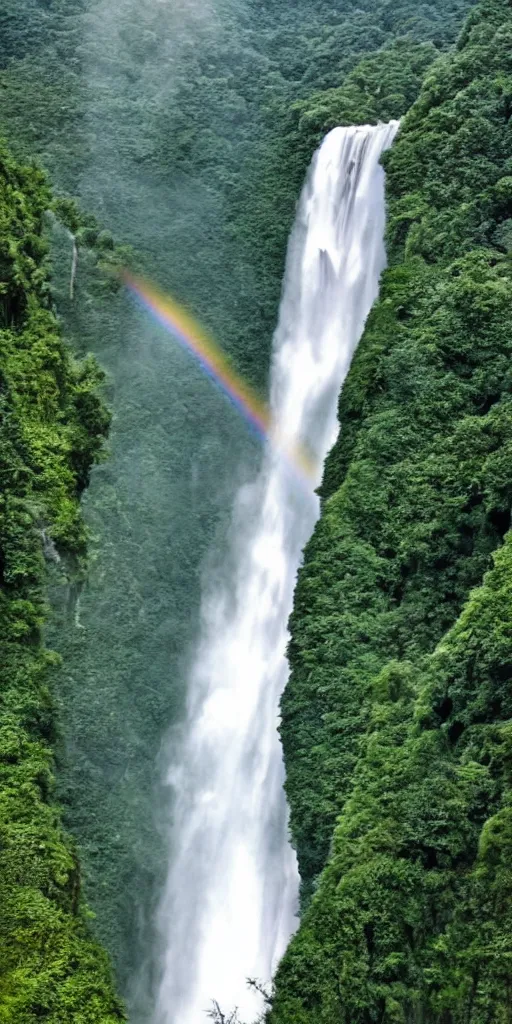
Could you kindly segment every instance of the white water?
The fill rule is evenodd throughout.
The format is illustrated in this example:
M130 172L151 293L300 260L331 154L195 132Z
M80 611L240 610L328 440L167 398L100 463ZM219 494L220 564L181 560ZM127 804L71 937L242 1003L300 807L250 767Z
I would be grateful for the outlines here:
M319 515L319 504L313 490L320 480L323 460L336 435L338 394L377 290L385 259L383 236L385 223L384 176L378 158L393 140L398 123L376 127L336 128L327 137L315 157L303 192L289 247L284 290L274 345L270 402L278 435L294 442L305 441L316 457L317 479L306 483L282 456L269 448L257 481L239 493L233 514L231 555L203 600L201 637L190 680L187 714L181 742L172 748L168 778L175 795L168 878L158 917L164 958L153 1024L200 1024L215 998L226 1013L239 1006L241 1020L251 1021L262 1007L246 985L248 975L268 982L294 928L298 885L296 859L288 841L282 758L277 732L278 702L287 678L287 625L301 553Z

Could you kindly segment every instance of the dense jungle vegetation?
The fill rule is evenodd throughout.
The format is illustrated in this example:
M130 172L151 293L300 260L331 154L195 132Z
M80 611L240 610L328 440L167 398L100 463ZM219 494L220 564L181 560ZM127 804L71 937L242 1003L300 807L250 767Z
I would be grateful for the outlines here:
M471 13L455 50L434 63L386 161L389 267L340 398L340 436L328 459L322 489L323 511L300 573L291 625L291 677L282 701L282 729L293 832L303 881L304 917L277 974L271 1024L360 1024L423 1021L438 1024L506 1024L512 1011L512 809L510 736L512 652L511 588L512 426L512 8L508 0L486 0Z
M107 373L106 395L113 412L109 460L95 470L82 504L89 531L89 565L86 579L67 561L51 567L52 612L46 640L62 654L63 667L54 674L53 690L60 723L57 784L66 824L78 843L87 899L97 915L91 926L113 956L121 989L128 996L132 1019L146 1021L146 995L152 977L140 977L144 951L151 949L152 901L159 882L165 855L154 819L155 756L164 732L180 709L189 650L196 634L201 565L216 530L220 551L230 497L259 457L251 441L241 435L236 416L188 361L112 284L101 269L114 259L134 260L197 313L256 386L265 387L271 338L278 307L286 243L302 179L316 144L331 125L401 116L415 100L428 67L454 41L470 0L327 2L316 0L281 3L225 0L203 4L141 0L4 0L0 12L0 128L19 159L36 158L49 171L59 201L47 230L52 247L52 300L77 354L95 353ZM306 885L323 865L337 809L330 805L309 868L290 762L290 796ZM483 570L499 529L475 553L470 584ZM73 235L79 256L73 297L69 295Z
M510 685L511 672L512 336L512 8L506 0L485 0L470 16L454 51L450 48L467 3L255 4L205 7L120 3L83 0L13 3L0 11L1 127L19 158L35 157L50 170L60 199L52 198L43 175L0 152L0 472L0 607L2 643L0 914L0 1021L111 1022L124 1018L112 989L108 959L89 932L91 925L111 953L136 1018L144 1019L146 980L135 993L128 983L145 945L162 856L151 810L155 749L180 704L188 648L194 636L202 559L235 485L258 456L221 399L119 293L103 270L114 260L136 261L195 309L257 386L264 388L287 237L300 184L315 145L331 125L406 115L397 142L387 158L389 268L340 400L340 436L325 467L322 518L306 552L291 623L291 677L282 705L292 831L303 877L303 921L276 977L271 1024L400 1024L504 1024L512 1019ZM83 510L89 529L90 569L83 571L87 534L78 505L107 432L109 416L96 391L103 377L94 359L71 357L62 329L80 357L93 349L108 372L106 393L114 414L110 458L95 469ZM63 656L63 668L42 643L50 583L54 612L45 637ZM75 288L70 290L72 235L79 253ZM82 901L78 856L95 921ZM57 750L57 793L70 834L63 831L53 777Z
M56 725L51 683L56 657L43 646L41 631L47 612L45 560L78 562L83 559L86 536L78 501L93 463L99 457L110 418L96 391L103 375L92 358L78 362L69 354L50 303L46 243L43 236L43 218L53 202L41 171L18 165L0 148L0 658L2 677L0 712L0 1019L7 1024L26 1024L40 1018L57 1024L67 1021L114 1023L125 1017L113 993L109 958L89 935L86 907L82 903L79 865L75 845L64 832L54 800L53 759Z

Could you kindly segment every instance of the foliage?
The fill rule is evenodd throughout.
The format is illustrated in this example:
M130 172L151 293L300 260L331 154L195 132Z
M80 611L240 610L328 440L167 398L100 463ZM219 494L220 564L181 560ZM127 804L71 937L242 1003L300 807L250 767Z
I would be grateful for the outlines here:
M437 48L451 41L469 0L431 0L418 10L409 0L368 2L338 10L317 0L294 3L225 2L187 11L180 4L122 1L113 15L109 0L52 0L47 10L32 11L34 0L25 0L6 14L0 57L4 101L0 124L22 155L38 156L62 191L79 197L123 241L135 246L178 296L190 303L255 381L266 380L269 348L279 296L286 243L303 174L321 134L336 121L339 112L350 120L401 115L415 98L426 66ZM297 161L294 128L297 117L315 120L315 137L308 123L299 128L309 138ZM336 101L338 86L366 54L380 54L360 65L347 93ZM392 56L385 51L400 36L403 48ZM329 109L321 124L316 103ZM255 230L265 256L260 257L255 241Z
M367 120L402 114L416 97L425 71L439 48L450 44L470 0L429 0L419 6L407 0L363 0L335 5L327 0L217 0L213 3L154 2L150 0L19 0L3 4L0 16L0 124L18 153L37 157L51 172L59 197L54 213L76 238L79 249L75 296L68 298L72 241L58 223L52 224L53 296L78 352L93 350L106 370L114 415L110 461L95 472L83 505L91 533L89 572L82 587L54 587L51 641L64 656L57 697L66 741L59 760L58 782L68 824L79 844L86 893L98 917L93 925L114 956L122 988L127 992L152 940L147 921L167 854L154 823L154 804L165 805L167 794L154 794L155 756L165 729L180 712L189 655L196 636L202 562L214 536L221 549L233 490L250 474L258 456L231 410L164 334L148 322L100 272L112 251L99 223L136 252L146 271L188 304L256 385L265 385L289 231L304 173L321 133L337 119ZM80 214L70 197L95 215L97 223Z
M36 1021L114 1024L125 1017L113 992L108 958L89 935L86 910L80 897L80 876L75 848L63 829L54 797L52 748L57 736L51 688L57 657L43 647L41 632L48 612L45 597L46 572L44 558L76 560L83 556L86 536L78 499L87 482L92 463L98 459L110 419L96 391L103 377L93 359L75 362L62 338L49 299L46 244L43 239L43 217L52 200L42 173L14 163L2 146L0 153L0 652L3 685L0 706L0 1020L6 1024L29 1024Z
M384 1022L414 1019L485 1024L507 1020L510 1006L510 755L510 694L512 537L509 533L481 587L471 594L457 622L430 656L416 661L389 662L375 681L369 724L350 794L336 828L332 855L281 970L271 1019L364 1022L380 1017Z
M403 121L398 140L385 159L389 207L388 247L390 264L340 399L340 436L329 457L322 487L323 514L304 557L291 623L291 678L281 705L292 831L305 884L303 919L277 975L271 1024L359 1024L421 1021L427 1024L489 1024L509 1020L512 977L510 965L510 708L512 538L509 533L512 492L511 264L507 228L512 212L509 188L511 137L510 98L512 11L507 0L485 0L469 19L455 52L439 59L428 74L419 97Z
M247 987L260 997L263 1007L264 1007L257 1017L251 1024L260 1024L264 1021L266 1009L271 1003L269 988L257 979L253 978L247 978ZM214 1000L211 1008L207 1013L207 1017L215 1022L213 1024L243 1024L240 1020L238 1008L226 1013L220 1006L218 1002Z

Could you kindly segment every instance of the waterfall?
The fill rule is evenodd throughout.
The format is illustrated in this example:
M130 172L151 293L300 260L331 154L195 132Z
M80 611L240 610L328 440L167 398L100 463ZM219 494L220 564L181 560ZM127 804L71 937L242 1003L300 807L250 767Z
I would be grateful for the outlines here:
M169 844L170 867L159 913L162 960L153 1024L200 1024L215 999L226 1013L239 1006L241 1020L251 1021L262 1007L245 983L248 976L268 982L294 928L298 887L297 861L289 844L281 749L277 733L278 703L287 678L287 625L301 553L319 516L319 503L313 489L320 481L323 461L337 431L337 397L378 288L385 261L383 238L385 224L384 175L378 159L394 138L399 124L338 128L329 133L315 156L300 201L290 243L278 326L275 334L271 378L271 406L278 438L308 446L318 469L313 483L269 445L257 480L240 491L233 511L229 557L213 576L203 600L201 632L189 682L189 698L181 741L170 740L168 781L174 798Z

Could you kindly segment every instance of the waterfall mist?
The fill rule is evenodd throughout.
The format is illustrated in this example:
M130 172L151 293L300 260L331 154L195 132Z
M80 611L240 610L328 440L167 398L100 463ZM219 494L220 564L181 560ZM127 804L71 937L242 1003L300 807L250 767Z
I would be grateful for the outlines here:
M55 230L53 255L58 308L78 348L93 351L108 374L107 397L113 412L108 461L95 469L82 504L91 535L86 585L61 597L51 642L63 655L64 669L58 686L66 748L59 772L59 796L66 809L66 823L79 842L85 895L96 916L93 927L113 956L119 985L133 1020L146 1022L150 940L156 895L165 881L166 853L154 821L156 779L155 758L164 730L183 710L187 655L198 629L201 562L241 480L260 455L256 443L240 426L235 410L171 338L120 292L105 301L90 289L86 251L80 249L73 302L68 295L72 240ZM69 148L83 157L79 170L65 183L120 243L131 245L145 271L192 308L228 350L237 315L234 296L254 288L252 271L226 249L226 202L219 189L207 188L200 175L184 174L173 157L204 61L217 52L227 32L224 3L95 0L86 4L79 47L81 120L87 145ZM199 166L201 128L191 129L190 160ZM234 285L223 260L240 269ZM214 127L220 137L224 121L220 110Z
M301 553L319 515L319 504L313 488L320 482L323 460L336 435L338 394L374 299L385 262L383 239L385 220L383 172L378 159L394 138L399 122L387 125L338 128L329 133L315 157L303 191L290 243L278 326L274 340L271 380L271 404L276 432L292 444L305 443L315 456L316 480L311 484L269 445L257 479L240 490L233 509L229 554L210 571L203 598L201 631L189 680L186 718L178 735L175 728L168 742L166 780L172 794L168 876L158 918L162 967L152 1024L198 1024L214 999L228 1012L238 1006L242 1020L253 1018L261 1007L245 982L249 976L268 982L294 928L298 888L296 860L288 841L282 758L277 732L278 701L287 679L287 625Z

